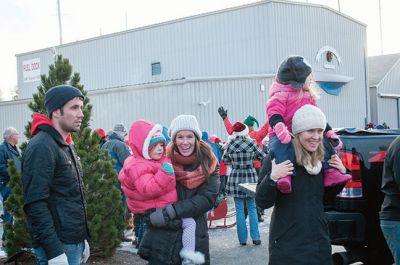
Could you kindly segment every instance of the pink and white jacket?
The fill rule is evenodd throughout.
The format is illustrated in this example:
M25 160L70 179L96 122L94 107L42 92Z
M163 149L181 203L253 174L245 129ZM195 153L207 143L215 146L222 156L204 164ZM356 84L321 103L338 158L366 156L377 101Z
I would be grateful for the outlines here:
M143 213L152 208L160 208L177 201L176 182L175 174L171 176L161 168L164 162L172 163L166 156L159 160L151 160L149 153L149 144L151 139L155 132L162 131L162 126L158 124L154 124L145 120L138 120L132 124L129 133L129 144L134 154L127 158L122 169L119 174L118 178L121 184L122 189L126 197L128 206L132 213Z
M285 124L290 132L292 131L292 119L295 112L304 105L309 104L317 106L316 101L309 92L302 89L295 88L289 84L288 85L280 84L279 82L275 81L272 85L269 91L269 99L266 105L266 109L269 121L274 114L280 114L285 122ZM274 136L273 128L270 128L269 137Z

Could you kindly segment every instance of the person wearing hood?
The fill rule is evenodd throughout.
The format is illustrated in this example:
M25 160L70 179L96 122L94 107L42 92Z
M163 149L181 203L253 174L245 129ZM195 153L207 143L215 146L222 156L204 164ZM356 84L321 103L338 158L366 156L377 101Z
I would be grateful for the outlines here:
M192 115L178 115L171 123L169 130L171 141L167 148L167 155L172 162L173 169L176 177L176 190L179 200L150 214L149 223L139 248L138 253L142 258L148 260L150 265L181 265L185 259L180 251L182 248L182 218L192 218L196 221L195 242L195 250L204 254L204 264L210 265L209 239L206 212L214 206L218 193L218 185L219 181L217 160L212 152L210 146L201 140L201 132L196 117ZM160 222L154 220L155 215L160 215L161 212L164 218L159 218ZM194 261L188 264L196 264Z
M87 242L89 234L83 188L83 174L79 159L71 142L70 133L79 131L83 117L83 95L79 89L68 85L61 85L49 89L45 95L45 105L48 116L36 113L33 117L31 131L32 137L28 144L22 160L22 180L24 200L24 209L27 217L28 227L32 238L32 242L38 265L77 265L87 260L89 256L89 246Z
M226 190L227 194L234 198L236 212L237 234L240 245L245 246L247 243L247 235L248 237L247 227L245 219L245 205L247 206L249 215L250 229L250 235L254 245L260 245L261 243L257 217L257 211L254 196L250 196L239 189L239 184L246 183L257 183L257 175L253 163L254 160L261 161L265 155L254 140L248 136L248 127L240 122L236 122L233 126L233 133L229 137L225 147L225 151L223 155L223 161L226 163L232 163L232 171L228 178Z
M176 216L172 203L177 202L176 180L171 161L166 155L166 141L162 133L162 129L161 125L152 123L146 120L137 120L132 125L129 132L129 143L134 155L129 157L123 167L118 177L123 190L127 197L128 206L131 212L135 214L149 214L150 224L157 227L164 222L164 215L173 220ZM183 259L184 264L200 264L204 263L204 255L195 251L195 236L196 224L193 218L182 218L182 243L183 247L180 253Z

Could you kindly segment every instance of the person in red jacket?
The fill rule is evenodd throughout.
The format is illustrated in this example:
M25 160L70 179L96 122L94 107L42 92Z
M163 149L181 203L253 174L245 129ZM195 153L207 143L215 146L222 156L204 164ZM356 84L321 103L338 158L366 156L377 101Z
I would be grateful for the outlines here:
M165 221L165 217L174 219L176 214L172 204L177 201L176 182L175 172L170 160L166 155L166 140L162 133L162 126L146 120L137 120L132 125L129 132L129 145L132 149L133 155L128 157L125 162L123 167L118 176L123 191L126 196L129 209L133 214L150 214L149 217L151 225L157 227L163 225ZM182 226L183 232L182 239L183 247L180 253L183 260L189 264L204 264L204 256L202 253L195 251L195 239L196 223L193 218L182 218ZM143 230L147 227L144 225Z

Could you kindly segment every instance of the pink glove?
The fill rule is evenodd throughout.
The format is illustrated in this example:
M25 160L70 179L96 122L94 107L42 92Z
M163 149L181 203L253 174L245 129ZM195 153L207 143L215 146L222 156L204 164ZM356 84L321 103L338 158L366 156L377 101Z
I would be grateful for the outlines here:
M291 134L288 130L285 124L281 122L280 122L276 124L273 129L276 135L283 145L284 144L288 144L291 140Z
M343 146L343 144L339 137L333 130L330 130L325 133L325 136L333 141L331 141L331 142L335 150L340 150Z

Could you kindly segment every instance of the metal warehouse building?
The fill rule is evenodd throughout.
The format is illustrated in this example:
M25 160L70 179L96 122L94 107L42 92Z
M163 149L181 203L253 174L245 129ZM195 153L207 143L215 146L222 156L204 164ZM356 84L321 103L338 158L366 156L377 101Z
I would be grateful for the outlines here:
M47 73L49 64L53 63L55 52L69 59L75 71L80 73L82 83L88 91L93 106L92 127L112 128L113 124L122 122L129 126L135 119L144 118L166 125L178 114L193 114L199 119L200 127L212 134L227 135L216 109L222 105L228 109L228 114L232 121L242 120L250 113L262 123L266 120L265 105L268 99L268 91L280 62L289 55L298 54L304 56L313 67L315 78L323 89L318 104L326 114L332 127L363 127L368 117L368 93L366 59L366 25L328 7L312 4L281 1L264 1L255 3L125 31L17 55L18 86L20 93L20 100L0 104L1 129L13 124L21 132L32 114L26 106L40 82L39 75Z
M368 58L369 68L370 105L371 113L371 121L375 124L381 124L385 122L392 128L400 128L400 54L390 54L388 55L374 56Z

